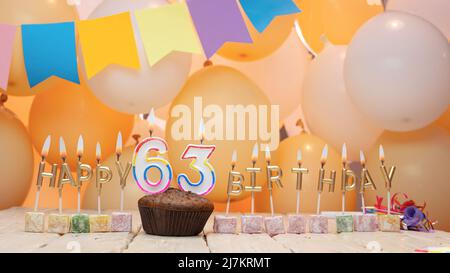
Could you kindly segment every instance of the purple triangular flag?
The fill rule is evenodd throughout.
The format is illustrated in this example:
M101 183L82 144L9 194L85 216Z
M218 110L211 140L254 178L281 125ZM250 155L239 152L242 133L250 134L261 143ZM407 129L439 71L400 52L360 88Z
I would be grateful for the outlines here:
M206 57L209 58L226 42L234 42L251 43L252 40L245 24L245 22L240 12L238 4L235 0L186 0L195 26L202 44Z

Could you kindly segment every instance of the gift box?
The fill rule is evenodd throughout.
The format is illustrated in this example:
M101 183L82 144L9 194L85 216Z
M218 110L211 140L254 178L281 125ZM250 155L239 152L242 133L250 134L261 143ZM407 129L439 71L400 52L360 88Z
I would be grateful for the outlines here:
M377 217L377 215L371 214L365 214L361 215L355 215L354 218L354 230L358 232L374 232L378 230Z
M396 215L379 215L378 218L378 224L379 230L383 231L384 232L400 232L401 225L401 221L400 216Z
M70 215L62 214L49 214L48 217L48 227L47 231L50 233L55 233L62 234L69 233L70 231L71 223L71 219Z
M295 215L288 215L288 227L287 231L288 233L299 234L306 233L306 229L307 219L305 216L297 214L293 214Z
M282 216L269 216L271 217L266 217L264 218L264 222L266 233L270 236L274 236L280 234L284 234L285 232L285 230Z
M45 229L45 214L41 212L26 212L25 215L25 232L43 233Z
M337 215L336 218L336 225L337 233L346 232L353 232L353 227L354 223L353 216L351 215Z
M215 215L213 229L215 233L224 233L235 234L237 231L237 217L233 216L221 215Z
M132 230L132 214L127 212L113 212L111 216L111 231L114 232L131 232Z
M241 223L242 233L248 233L250 234L261 233L264 231L263 222L263 217L259 215L243 215L241 218Z
M71 229L72 233L89 233L90 231L89 215L85 214L73 214L71 218Z
M309 219L309 229L310 233L328 233L328 219L326 216L318 215L312 215Z
M91 215L89 216L90 228L90 232L94 233L105 232L109 232L111 229L111 216L107 215L98 214L96 215Z

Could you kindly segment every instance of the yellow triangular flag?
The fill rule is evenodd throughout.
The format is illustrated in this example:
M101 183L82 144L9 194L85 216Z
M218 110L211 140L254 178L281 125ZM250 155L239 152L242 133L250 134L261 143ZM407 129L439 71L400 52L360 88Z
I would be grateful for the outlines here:
M154 65L160 60L173 51L179 51L193 53L202 54L202 49L187 7L186 3L175 3L175 4L154 8L136 11L135 14L146 53L150 65Z
M88 79L95 75L107 66L111 64L117 64L132 68L139 69L140 65L133 29L131 21L130 12L123 13L97 19L78 21L77 27L83 55Z

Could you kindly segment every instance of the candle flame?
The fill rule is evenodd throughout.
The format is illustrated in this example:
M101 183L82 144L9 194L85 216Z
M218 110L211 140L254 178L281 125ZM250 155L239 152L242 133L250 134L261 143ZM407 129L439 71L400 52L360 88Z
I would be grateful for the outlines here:
M99 142L97 142L96 147L96 157L97 161L100 161L101 159L101 146Z
M385 158L385 156L384 149L382 145L380 145L379 148L379 158L381 162L384 162Z
M237 151L235 150L233 150L231 161L232 166L235 166L237 161Z
M60 137L59 142L60 154L61 158L65 159L67 157L67 153L65 143L63 137Z
M271 160L271 155L269 145L266 145L265 152L265 158L266 162L270 162Z
M252 162L256 162L258 158L259 149L258 148L258 143L255 143L253 147L252 154L252 158L251 156Z
M205 138L205 126L203 118L201 118L199 125L199 136L201 141L203 142Z
M47 156L50 148L51 142L51 135L48 135L44 142L41 152L41 155L44 159Z
M297 160L298 164L302 164L302 153L301 149L298 149L297 152Z
M155 117L154 108L152 108L147 118L147 120L149 127L150 132L153 132L154 131L155 123Z
M344 143L342 147L342 163L345 164L347 163L347 150L346 143Z
M83 155L84 151L84 141L82 135L80 135L78 139L77 148L77 156L80 157Z
M120 156L122 153L122 135L120 131L119 131L117 136L116 147L116 155Z
M326 144L323 149L322 151L321 160L321 164L324 165L326 163L328 155L328 145Z
M364 153L361 149L360 152L360 160L362 166L363 164L363 167L366 163L366 161Z

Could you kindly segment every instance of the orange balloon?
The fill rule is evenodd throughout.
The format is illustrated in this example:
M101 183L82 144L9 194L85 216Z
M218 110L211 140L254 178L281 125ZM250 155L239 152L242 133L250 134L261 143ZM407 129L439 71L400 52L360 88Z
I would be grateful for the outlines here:
M20 206L24 200L30 187L33 171L33 151L30 138L25 127L16 117L14 113L4 107L2 102L0 102L0 163L0 191L3 195L0 199L0 209L5 209L14 206Z
M442 127L450 131L450 106L447 110L436 122L437 125Z
M301 148L302 154L302 167L309 169L309 173L303 175L303 184L300 199L300 213L316 213L317 203L317 187L322 149L327 143L315 135L305 133L299 135L293 136L286 139L281 142L278 149L274 154L272 164L280 167L283 171L283 175L282 180L283 188L280 188L275 185L273 191L274 208L276 213L296 213L296 174L291 172L291 168L298 167L297 158L297 150ZM328 192L328 186L324 184L324 189L321 195L320 211L340 211L342 207L340 185L341 170L342 166L340 153L330 146L329 148L327 161L325 166L326 172L326 177L329 177L329 171L334 170L337 172L334 192ZM262 194L256 195L256 207L258 212L270 212L270 208L269 193L267 189L267 185L264 185ZM356 207L356 191L349 191L346 196L346 211L354 211Z
M115 143L118 132L121 131L125 141L130 134L133 127L134 119L133 115L121 113L115 111L102 104L87 88L84 84L78 85L68 82L62 82L53 86L47 90L35 96L30 112L29 129L34 147L40 152L42 145L48 135L52 135L52 144L47 160L50 163L61 163L59 152L59 136L64 138L68 154L68 162L73 171L76 165L77 155L77 142L80 135L84 137L84 149L83 162L94 166L96 161L95 152L95 146L98 141L101 145L103 158L105 158L115 151Z
M362 25L371 18L382 12L383 8L381 4L374 4L370 5L367 0L354 0L350 1L346 0L294 0L302 11L297 16L298 21L305 39L309 45L317 53L322 51L324 44L320 37L323 35L332 43L336 45L344 45L349 44L353 36Z
M383 145L385 153L386 165L389 171L390 166L394 165L397 167L393 178L391 192L393 194L397 192L405 193L419 204L426 202L426 206L425 211L428 212L430 219L438 221L435 229L450 231L450 218L448 212L450 205L450 188L449 184L450 170L448 165L450 161L450 133L444 129L433 125L422 129L410 132L397 133L385 131L367 155L367 166L377 186L377 191L367 191L366 204L372 206L376 201L375 196L378 195L384 197L384 205L387 205L386 196L386 190L380 167L380 162L378 158L378 148L379 144Z
M286 15L282 16L276 17L264 31L260 33L256 30L247 17L244 16L247 28L253 41L252 43L244 43L228 42L216 53L225 58L237 61L253 61L264 58L272 53L282 45L293 29L295 19L295 15Z
M48 23L52 23L70 21L77 19L77 14L76 9L65 1L35 0L31 1L27 0L15 0L13 1L0 1L0 14L1 22L13 25ZM15 39L11 68L8 85L6 91L8 95L19 96L28 96L33 95L47 88L50 82L64 81L58 78L53 77L31 89L29 85L25 68L22 47L22 40L20 28L18 28Z

